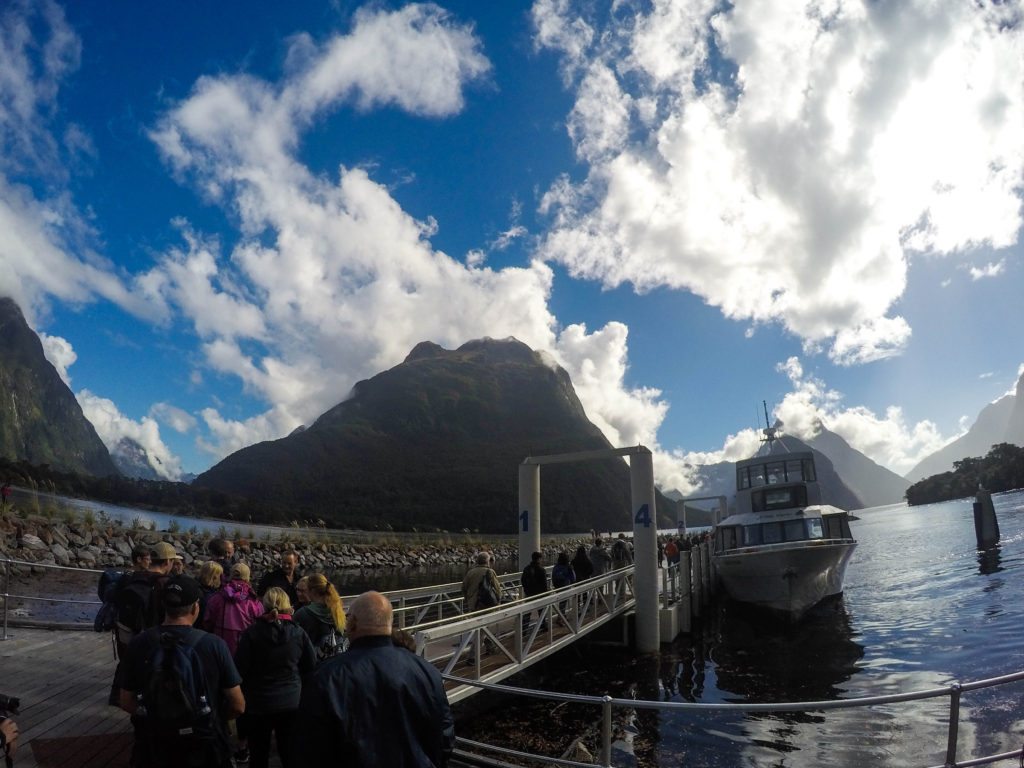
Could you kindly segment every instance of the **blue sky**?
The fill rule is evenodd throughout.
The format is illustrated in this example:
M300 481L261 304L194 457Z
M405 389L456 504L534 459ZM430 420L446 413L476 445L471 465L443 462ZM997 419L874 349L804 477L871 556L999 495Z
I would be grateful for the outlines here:
M243 445L284 435L346 397L353 383L396 364L421 339L452 348L472 338L516 336L567 368L589 415L614 443L651 445L660 484L688 490L688 465L751 453L761 399L800 437L822 423L900 474L962 432L981 407L1014 386L1024 357L1019 326L1021 193L1024 164L1023 40L1020 3L688 2L381 3L62 3L16 1L0 5L0 291L17 299L108 447L127 435L143 444L167 477L200 471Z

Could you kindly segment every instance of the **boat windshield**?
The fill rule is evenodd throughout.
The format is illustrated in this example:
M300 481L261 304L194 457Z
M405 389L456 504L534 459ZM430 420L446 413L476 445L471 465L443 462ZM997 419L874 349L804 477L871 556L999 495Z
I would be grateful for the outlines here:
M752 525L720 527L716 539L716 551L723 551L742 547L820 539L826 538L821 518L812 518L762 523ZM835 535L829 538L842 538L841 531L837 530Z
M747 464L737 468L737 488L741 490L768 485L777 485L787 483L816 482L816 475L813 460L809 458L802 459L780 459L766 460L762 463Z
M754 512L758 512L803 507L807 505L807 491L805 485L797 485L778 488L770 487L753 491L751 495L751 507Z

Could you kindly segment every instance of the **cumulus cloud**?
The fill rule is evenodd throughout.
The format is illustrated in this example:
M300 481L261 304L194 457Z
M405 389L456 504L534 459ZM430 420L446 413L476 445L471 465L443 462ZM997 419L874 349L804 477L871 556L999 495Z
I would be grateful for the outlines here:
M629 281L639 292L662 286L691 291L735 320L780 323L843 366L897 355L911 339L909 324L892 309L906 287L908 253L951 254L984 245L998 249L1015 244L1020 226L1024 120L1024 29L1017 6L996 3L908 2L893 6L872 3L752 2L725 6L709 0L656 0L652 3L620 3L615 13L599 14L589 2L539 0L532 6L537 45L559 51L577 100L568 118L569 135L588 172L581 182L562 177L546 193L539 208L553 223L541 253L564 264L574 276L598 280L610 288Z
M144 449L151 468L161 477L168 480L179 480L182 474L181 461L161 440L158 422L149 415L137 421L123 415L113 401L96 395L84 388L76 397L85 415L94 426L98 435L111 453L117 452L123 439L133 440Z
M141 317L161 318L161 306L150 305L93 250L94 233L67 191L68 168L79 155L88 154L89 138L74 124L66 128L59 142L53 134L59 92L66 78L78 68L81 52L81 41L68 24L63 11L55 2L46 0L36 3L9 3L0 8L0 264L0 294L16 299L32 325L50 296L79 304L102 296ZM28 179L46 181L44 185L29 186Z
M789 378L793 388L775 408L775 416L783 422L785 432L801 439L813 438L823 426L843 437L850 445L878 463L902 476L927 456L939 449L960 435L944 437L933 422L925 420L912 424L908 423L901 408L892 405L880 416L864 406L845 407L841 393L828 387L824 381L806 373L797 358L791 358L778 366Z
M159 402L150 407L149 416L181 434L188 433L196 428L197 422L195 417L182 409L165 402Z
M292 40L288 69L279 82L267 82L245 75L200 78L189 97L171 108L150 133L172 172L238 218L242 237L226 254L217 241L179 223L184 244L161 255L156 266L138 281L146 292L191 318L210 369L240 377L247 392L268 404L266 412L237 421L210 407L201 414L209 436L200 445L217 458L259 440L281 437L343 399L356 381L398 363L422 339L453 348L472 338L514 336L535 348L550 350L568 370L590 415L615 440L637 441L654 435L667 408L653 391L625 387L626 328L615 324L588 335L583 327L571 327L560 334L548 306L553 274L542 260L498 270L486 268L484 253L474 250L461 262L431 247L438 222L410 217L366 167L340 168L335 179L314 175L295 155L303 131L332 108L392 105L417 115L439 118L461 109L464 88L485 76L490 67L471 28L430 4L396 11L366 10L357 13L352 31L318 46L303 35ZM525 234L514 203L511 224L490 246L499 250Z
M985 278L989 278L998 276L1004 272L1005 266L1005 258L995 262L991 262L981 267L977 267L973 266L969 267L969 273L973 281L976 281Z
M54 366L64 383L70 387L71 380L67 370L77 359L77 355L70 342L61 337L48 335L44 333L38 333L46 359Z

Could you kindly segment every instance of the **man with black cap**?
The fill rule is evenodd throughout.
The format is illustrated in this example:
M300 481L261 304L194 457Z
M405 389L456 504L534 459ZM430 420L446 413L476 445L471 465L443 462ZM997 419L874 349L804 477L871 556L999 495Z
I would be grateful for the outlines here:
M132 717L135 733L131 768L155 768L163 766L198 765L220 768L231 767L230 744L226 722L244 712L244 698L241 691L241 678L222 638L191 627L198 615L201 587L189 576L174 576L164 584L162 599L165 617L161 625L146 630L132 641L124 660L120 704Z

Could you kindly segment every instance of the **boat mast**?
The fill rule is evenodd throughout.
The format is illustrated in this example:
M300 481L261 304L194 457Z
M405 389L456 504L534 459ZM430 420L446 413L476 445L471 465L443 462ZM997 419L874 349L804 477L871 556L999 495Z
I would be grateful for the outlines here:
M767 409L766 401L762 400L763 404L766 422L766 427L762 430L763 436L761 442L767 443L770 449L772 443L777 439L777 429L771 425Z

